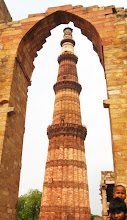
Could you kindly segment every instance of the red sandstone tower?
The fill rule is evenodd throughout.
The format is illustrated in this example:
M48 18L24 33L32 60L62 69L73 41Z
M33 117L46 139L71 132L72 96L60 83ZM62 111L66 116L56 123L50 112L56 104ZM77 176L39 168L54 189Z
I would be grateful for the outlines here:
M74 50L75 42L72 37L72 28L64 28L64 37L61 42L62 52L58 58L59 68L57 82L54 86L54 90L56 95L55 98L53 120L52 125L48 127L47 132L49 140L49 145L45 176L43 190L40 213L39 220L91 220L89 201L89 197L87 177L87 171L85 157L84 141L87 133L86 127L82 126L81 117L79 95L81 91L81 86L78 82L76 64L78 60L77 56L74 54Z

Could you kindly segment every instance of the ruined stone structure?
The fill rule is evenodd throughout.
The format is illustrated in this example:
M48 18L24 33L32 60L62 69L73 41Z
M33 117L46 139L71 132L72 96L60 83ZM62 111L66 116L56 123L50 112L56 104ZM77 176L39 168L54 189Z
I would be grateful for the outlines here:
M115 180L115 184L122 184L127 187L127 74L127 52L126 48L127 36L127 16L125 8L115 8L114 6L104 7L93 6L85 8L81 6L76 6L68 5L54 8L50 8L44 13L30 15L26 18L22 20L13 22L3 1L4 0L0 0L0 84L0 205L0 220L10 220L15 219L15 210L17 202L21 163L22 148L27 98L27 88L30 84L31 76L34 68L33 61L37 55L37 51L41 49L47 38L50 34L50 30L61 24L66 24L72 21L76 27L80 28L83 35L84 35L93 43L94 49L97 53L104 68L107 87L108 100L104 100L104 107L108 107L110 116L113 155Z
M40 214L39 220L51 220L49 219L57 220L76 219L74 220L84 219L91 220L88 189L87 172L85 158L84 142L87 132L86 128L82 126L81 119L80 104L79 99L79 95L81 91L81 86L78 82L78 78L77 73L76 64L78 60L77 56L74 53L74 48L75 42L72 37L72 28L64 28L64 37L61 43L62 48L62 52L58 58L59 68L57 82L54 86L54 90L56 95L55 100L53 119L51 126L49 126L47 131L49 140L48 156L46 166L46 170L42 198Z
M0 0L0 23L8 22L12 21L11 15L10 14L3 0Z
M113 197L113 188L115 184L114 177L114 172L110 171L102 171L101 174L101 180L100 189L102 200L102 212L103 220L107 220L106 219L108 215L109 204Z

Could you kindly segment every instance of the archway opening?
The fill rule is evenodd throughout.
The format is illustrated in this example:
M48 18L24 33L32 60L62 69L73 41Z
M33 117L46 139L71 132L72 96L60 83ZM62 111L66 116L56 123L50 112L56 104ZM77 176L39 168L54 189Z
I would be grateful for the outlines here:
M92 214L101 214L101 205L99 193L99 189L101 170L113 170L112 159L110 129L108 110L103 108L103 100L107 98L105 77L104 76L104 71L99 59L98 55L94 52L92 42L82 35L80 30L74 27L72 23L68 24L74 29L73 34L76 44L75 49L75 53L79 58L77 66L79 81L83 88L80 96L81 104L82 123L86 125L88 132L88 134L85 142L89 189L90 195L90 205ZM55 83L58 71L58 67L57 58L61 51L60 42L63 36L63 30L66 25L61 25L51 31L51 37L47 38L47 43L43 45L43 49L38 52L38 58L36 58L34 63L36 67L32 77L32 85L29 89L28 97L26 121L26 128L24 137L24 141L22 165L22 171L20 183L20 195L26 193L29 188L38 188L41 192L45 168L46 157L48 146L48 139L46 133L47 126L52 122L53 109L55 96L52 88L54 83ZM96 203L98 207L94 207Z

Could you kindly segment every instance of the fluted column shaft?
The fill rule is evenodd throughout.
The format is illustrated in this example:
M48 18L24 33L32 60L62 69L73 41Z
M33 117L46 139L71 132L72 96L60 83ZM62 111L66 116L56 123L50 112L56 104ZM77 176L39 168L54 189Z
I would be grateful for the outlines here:
M43 192L41 206L40 215L39 219L42 220L61 220L59 219L65 220L69 219L82 220L90 220L91 218L90 214L89 199L86 164L85 157L85 153L84 142L87 132L86 128L82 126L81 117L79 95L81 91L81 87L78 80L76 65L78 59L76 55L74 55L73 50L74 42L70 35L66 36L66 33L62 42L64 45L63 51L59 57L58 56L59 68L58 75L56 84L54 85L55 99L53 118L52 124L48 127L47 132L49 140L48 156L46 166L45 176L43 188ZM69 50L65 51L67 47Z

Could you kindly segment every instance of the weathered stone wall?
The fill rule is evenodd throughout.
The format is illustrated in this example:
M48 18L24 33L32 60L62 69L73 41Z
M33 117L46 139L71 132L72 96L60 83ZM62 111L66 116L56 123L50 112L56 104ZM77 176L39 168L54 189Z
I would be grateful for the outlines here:
M101 181L100 188L101 196L102 200L101 198L102 208L102 214L103 220L106 220L108 215L109 203L109 196L111 200L113 197L111 190L111 185L112 187L112 191L115 183L114 178L114 172L112 171L102 171L101 174ZM109 189L109 185L110 187L110 192Z
M3 0L0 0L0 23L7 22L8 22L12 20L11 16Z
M28 83L20 67L16 62L14 68L13 80L11 86L11 90L10 94L9 103L5 104L4 103L0 109L3 120L6 116L6 128L4 131L4 142L2 138L3 146L1 158L1 162L0 177L1 181L0 194L2 195L0 198L0 204L2 204L0 208L0 219L15 219L15 209L17 204L17 200L19 184L20 173L21 165L21 160L22 150L23 138L25 118L26 103L27 97L27 91ZM9 91L10 87L9 83L5 77L6 90ZM4 129L4 124L1 124L0 131ZM7 107L9 106L14 106L12 107ZM5 210L4 214L3 210ZM16 93L15 91L16 88Z
M109 108L111 127L114 164L115 178L116 184L124 184L127 188L127 78L126 74L127 64L126 48L127 38L127 17L126 10L112 6L106 7L97 7L97 6L85 8L80 6L75 7L68 5L49 9L44 13L35 15L31 15L27 18L20 21L5 23L0 24L0 99L0 181L0 219L3 220L7 219L10 220L15 219L15 209L17 197L20 172L22 145L24 129L27 92L27 88L30 83L30 80L34 66L33 65L33 60L37 55L37 51L41 49L47 38L50 34L50 30L61 24L71 21L78 27L81 29L82 34L86 36L93 42L95 51L96 51L105 70L105 74L107 85L108 100L104 100L104 106Z

